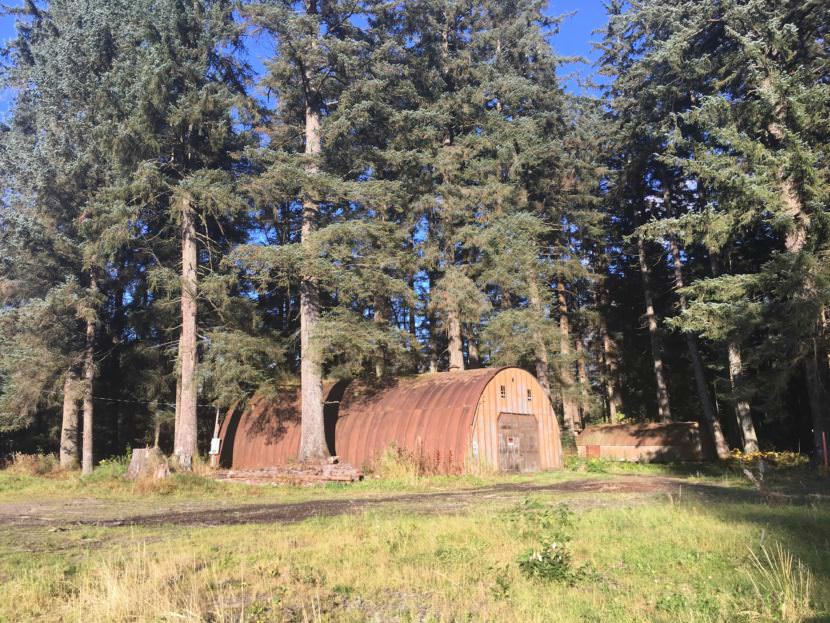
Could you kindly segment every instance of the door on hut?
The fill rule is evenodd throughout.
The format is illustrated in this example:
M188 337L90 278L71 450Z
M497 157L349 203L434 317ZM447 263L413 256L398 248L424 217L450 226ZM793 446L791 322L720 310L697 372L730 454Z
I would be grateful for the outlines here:
M539 429L538 422L535 416L531 414L501 413L498 420L499 440L499 471L510 471L521 472L538 470L540 461L539 448Z

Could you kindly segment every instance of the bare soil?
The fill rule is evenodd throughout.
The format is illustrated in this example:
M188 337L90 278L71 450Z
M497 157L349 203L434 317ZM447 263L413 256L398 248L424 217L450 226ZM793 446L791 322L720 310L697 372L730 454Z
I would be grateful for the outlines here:
M157 503L101 500L88 498L70 500L0 503L0 527L42 526L47 527L97 526L104 527L131 526L216 526L261 523L292 523L316 517L328 517L374 510L392 510L430 514L462 513L470 506L481 504L503 505L532 494L561 494L569 503L584 507L635 502L663 495L678 499L684 496L712 497L725 501L769 501L755 491L706 483L693 482L680 478L631 475L602 478L584 478L549 484L507 483L480 488L441 492L412 493L384 496L343 498L286 503L242 503L220 499L192 502L163 500ZM805 500L788 497L782 503L797 503Z

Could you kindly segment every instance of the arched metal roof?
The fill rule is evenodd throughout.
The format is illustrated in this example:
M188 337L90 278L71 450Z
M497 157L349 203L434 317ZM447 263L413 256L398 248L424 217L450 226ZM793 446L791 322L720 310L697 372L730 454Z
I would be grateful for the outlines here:
M232 409L225 417L220 432L222 442L220 454L220 464L236 468L256 468L273 466L295 461L298 455L300 439L300 412L299 387L289 387L274 397L254 396L241 414L235 414Z
M393 443L401 448L413 449L444 471L460 469L466 459L476 408L485 387L502 368L492 368L454 372L427 374L416 377L390 380L384 387L354 383L345 392L341 402L335 432L335 450L343 460L357 466L368 464Z
M392 444L418 452L442 471L460 469L466 458L477 405L486 386L503 367L439 373L369 382L339 383L325 387L327 438L331 451L355 466L370 464L381 453ZM293 387L273 399L255 397L240 415L225 418L220 435L223 439L221 461L225 465L241 468L266 467L296 461L299 452L300 434L300 396L298 388Z

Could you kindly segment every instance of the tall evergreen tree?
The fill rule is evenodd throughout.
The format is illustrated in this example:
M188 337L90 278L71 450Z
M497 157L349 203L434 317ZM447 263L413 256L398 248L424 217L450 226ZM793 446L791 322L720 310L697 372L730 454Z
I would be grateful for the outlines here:
M238 155L249 139L239 131L247 105L245 89L248 70L236 52L240 50L242 27L233 16L233 3L220 0L204 2L164 2L142 11L136 27L143 29L145 43L135 58L137 113L130 122L131 157L122 163L122 185L115 189L141 222L134 244L143 245L156 259L150 267L157 293L169 292L178 293L180 321L176 374L174 453L183 467L188 467L197 453L198 361L199 327L209 326L207 322L199 322L199 300L210 301L214 288L201 297L199 290L200 273L211 275L230 244L240 241L247 205L234 188ZM177 284L170 268L179 265Z
M619 78L614 104L633 129L638 120L650 120L655 145L639 152L659 154L649 163L647 183L658 189L667 172L674 171L682 182L663 185L677 194L692 194L681 213L663 211L659 221L640 229L641 234L668 240L679 277L685 273L678 239L686 241L686 264L703 252L711 256L694 273L711 266L710 278L696 280L680 291L688 303L671 325L723 343L721 361L728 359L738 426L746 450L757 447L747 399L751 391L745 382L743 354L751 363L754 375L765 383L764 391L755 393L755 400L769 408L789 383L796 363L803 370L809 398L816 455L820 455L820 438L824 423L820 402L826 375L821 311L826 305L823 272L816 261L826 244L823 227L827 209L827 187L823 164L826 147L819 108L826 105L826 50L827 7L816 3L733 1L712 4L651 2L628 7L613 4L604 62ZM639 144L633 131L627 140L629 147Z
M2 138L5 202L1 217L3 221L5 333L4 364L8 386L3 395L4 411L16 424L22 421L14 417L48 405L60 386L63 390L61 464L69 468L78 462L77 432L83 430L83 473L93 471L93 385L95 381L99 322L103 302L109 295L102 280L117 243L106 237L111 210L101 193L112 178L110 137L119 119L120 95L110 88L124 67L123 57L131 51L120 15L128 12L126 5L66 1L40 6L31 2L18 13L18 35L11 45L10 63L4 69L5 86L13 90L16 98L10 123ZM82 402L83 422L79 427L77 400ZM35 366L44 371L23 381ZM46 322L55 323L52 334L43 331ZM18 391L26 381L30 388Z
M347 370L356 371L346 360L361 362L366 351L375 362L397 350L398 337L384 318L378 294L394 295L404 292L397 278L396 233L388 220L391 190L378 163L371 164L366 152L384 136L373 136L372 119L383 110L374 110L360 96L377 93L367 72L374 49L365 29L355 25L359 15L366 17L366 7L361 3L313 0L302 3L276 1L248 7L249 20L259 29L274 38L277 54L270 60L263 86L277 95L278 108L267 123L268 144L256 157L262 175L251 184L251 194L260 207L272 206L298 225L282 246L240 248L239 255L259 284L296 285L299 292L300 380L302 391L302 429L300 459L317 460L328 454L324 432L322 383L326 365L346 364ZM366 322L366 310L374 306L378 313L376 322Z

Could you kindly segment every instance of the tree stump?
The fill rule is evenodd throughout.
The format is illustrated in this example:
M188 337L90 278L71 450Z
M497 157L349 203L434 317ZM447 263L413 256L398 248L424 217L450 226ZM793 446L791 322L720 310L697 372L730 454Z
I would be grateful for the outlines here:
M168 461L160 449L156 447L144 448L134 449L132 455L130 464L127 471L126 478L129 480L135 480L148 478L155 479L162 479L170 476L170 469Z

